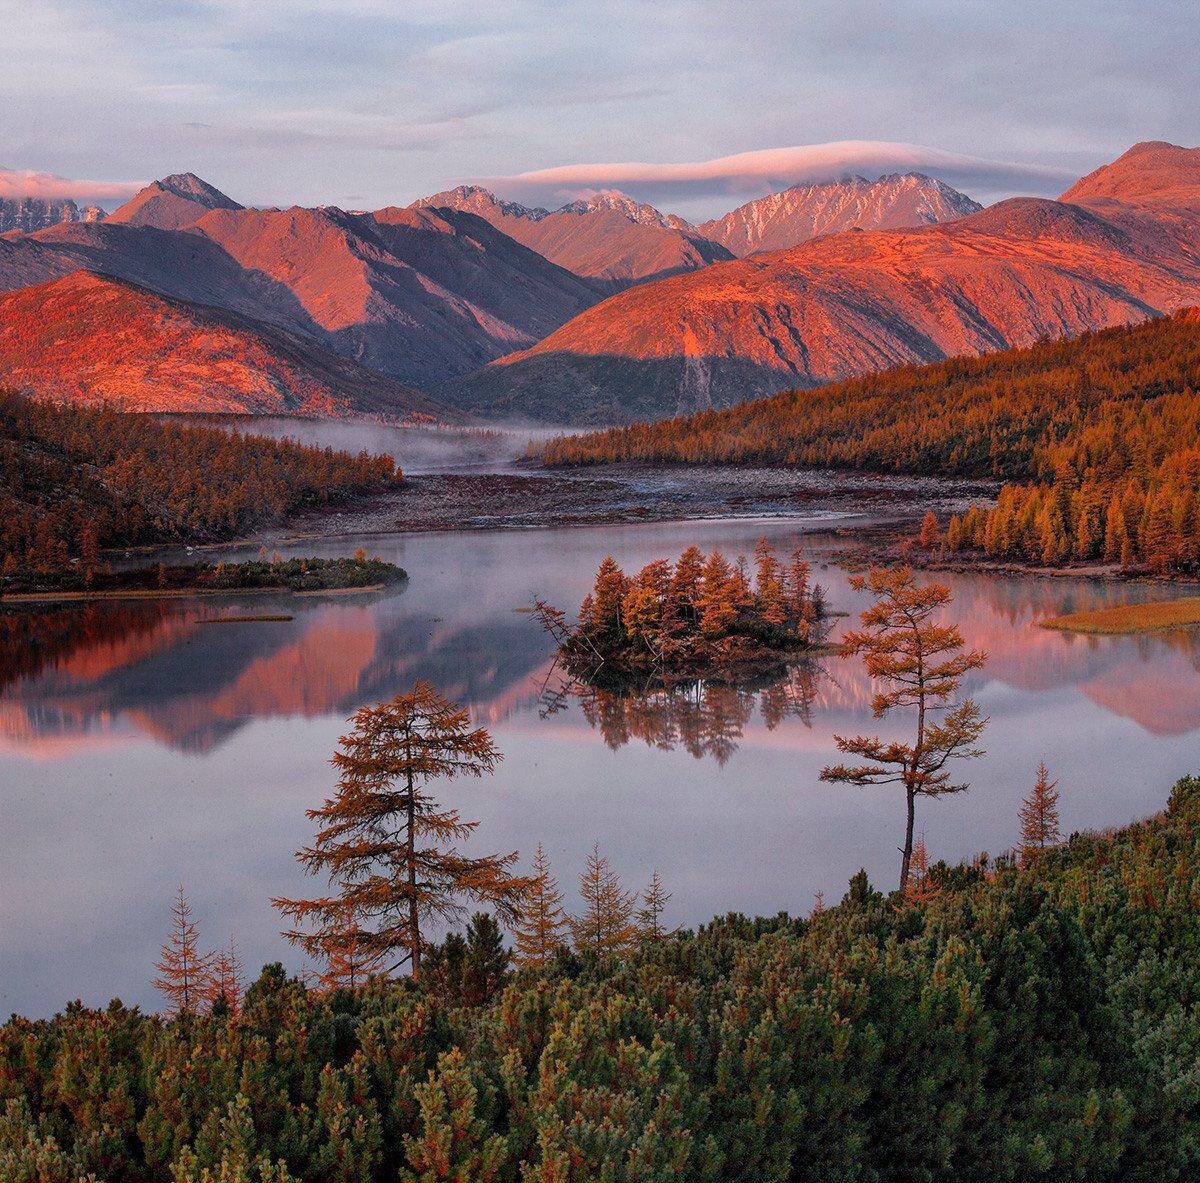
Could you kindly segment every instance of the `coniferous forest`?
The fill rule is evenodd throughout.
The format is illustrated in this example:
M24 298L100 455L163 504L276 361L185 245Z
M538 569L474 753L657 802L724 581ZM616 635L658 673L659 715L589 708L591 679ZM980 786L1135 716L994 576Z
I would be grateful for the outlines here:
M0 391L0 560L8 574L18 570L53 571L98 548L172 541L230 538L252 527L273 523L300 506L325 503L353 490L367 490L396 480L399 474L391 457L357 455L207 427L165 423L146 416L94 407L59 405Z
M1097 560L1161 572L1196 570L1200 552L1200 312L1190 308L1170 317L979 357L912 366L813 390L793 391L726 410L554 440L543 446L544 460L551 465L657 462L788 465L991 479L1003 482L996 508L979 507L945 529L948 549L1049 564Z

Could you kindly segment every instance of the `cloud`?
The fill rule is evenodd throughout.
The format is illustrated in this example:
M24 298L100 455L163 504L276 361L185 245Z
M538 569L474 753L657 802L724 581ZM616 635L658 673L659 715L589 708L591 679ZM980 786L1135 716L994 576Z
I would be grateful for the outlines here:
M113 182L68 179L54 174L29 170L16 170L0 167L0 199L20 199L30 197L51 200L71 199L80 204L95 204L111 207L125 202L147 183L143 181Z
M565 200L602 188L626 188L638 195L692 199L732 194L754 195L777 190L796 183L832 180L852 171L872 179L888 172L924 171L958 187L993 192L1059 191L1075 178L1069 170L989 159L909 143L851 140L765 149L694 162L674 163L618 162L566 165L482 180L508 197L529 200L551 196Z

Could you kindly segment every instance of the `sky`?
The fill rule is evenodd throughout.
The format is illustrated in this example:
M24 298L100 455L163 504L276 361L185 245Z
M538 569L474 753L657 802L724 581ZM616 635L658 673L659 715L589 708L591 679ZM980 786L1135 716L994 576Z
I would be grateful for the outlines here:
M27 191L113 205L147 179L192 170L245 205L333 204L356 209L398 204L465 182L485 182L502 195L552 207L590 190L615 187L691 218L711 216L796 181L920 168L987 202L1019 192L1055 196L1074 179L1142 140L1200 142L1196 96L1200 91L1200 9L1193 0L896 0L472 0L0 0L0 197Z

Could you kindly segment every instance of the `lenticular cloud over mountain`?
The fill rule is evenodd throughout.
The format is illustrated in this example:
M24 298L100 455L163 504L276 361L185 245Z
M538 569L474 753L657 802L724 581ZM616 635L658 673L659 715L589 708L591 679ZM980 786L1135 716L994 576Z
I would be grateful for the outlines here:
M54 174L32 170L11 169L0 167L0 199L14 199L33 198L56 201L69 199L79 202L112 206L126 201L145 185L145 181L113 182L69 179Z
M914 144L884 141L849 140L826 143L764 149L699 161L674 163L622 162L583 163L532 170L510 176L487 178L487 183L509 196L524 200L566 199L598 189L619 186L644 197L698 199L732 193L763 193L799 182L832 180L851 172L873 177L886 173L920 170L991 197L1021 192L1057 192L1070 175L1059 168L983 158Z

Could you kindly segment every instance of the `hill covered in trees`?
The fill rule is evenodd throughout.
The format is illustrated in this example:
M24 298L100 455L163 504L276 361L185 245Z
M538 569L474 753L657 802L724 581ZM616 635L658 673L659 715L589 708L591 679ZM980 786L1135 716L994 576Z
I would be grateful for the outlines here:
M998 479L1007 483L996 511L977 510L947 540L952 549L986 548L988 554L1052 562L1101 558L1130 565L1192 569L1200 559L1200 517L1196 503L1200 466L1200 309L1186 309L1171 317L989 355L914 366L811 391L792 391L727 410L557 439L544 446L544 460L552 465L646 462L774 464Z
M51 571L98 547L231 537L256 525L277 521L299 506L328 502L352 491L376 489L400 477L391 457L341 452L206 427L165 423L137 414L40 402L0 391L0 553L6 574L22 568Z
M562 953L542 968L464 978L448 972L444 949L418 977L320 993L268 965L237 1008L223 1001L209 1013L167 1020L113 1003L99 1012L75 1003L50 1022L13 1018L0 1031L0 1172L10 1179L113 1181L466 1179L536 1183L593 1180L984 1180L1068 1178L1145 1181L1191 1179L1200 1163L1200 1095L1194 1069L1200 1037L1200 779L1178 783L1163 815L1108 835L1080 834L1020 867L1010 858L927 870L917 891L884 898L858 874L840 903L804 919L723 917L693 933L663 934L619 958ZM460 955L495 969L475 927Z

